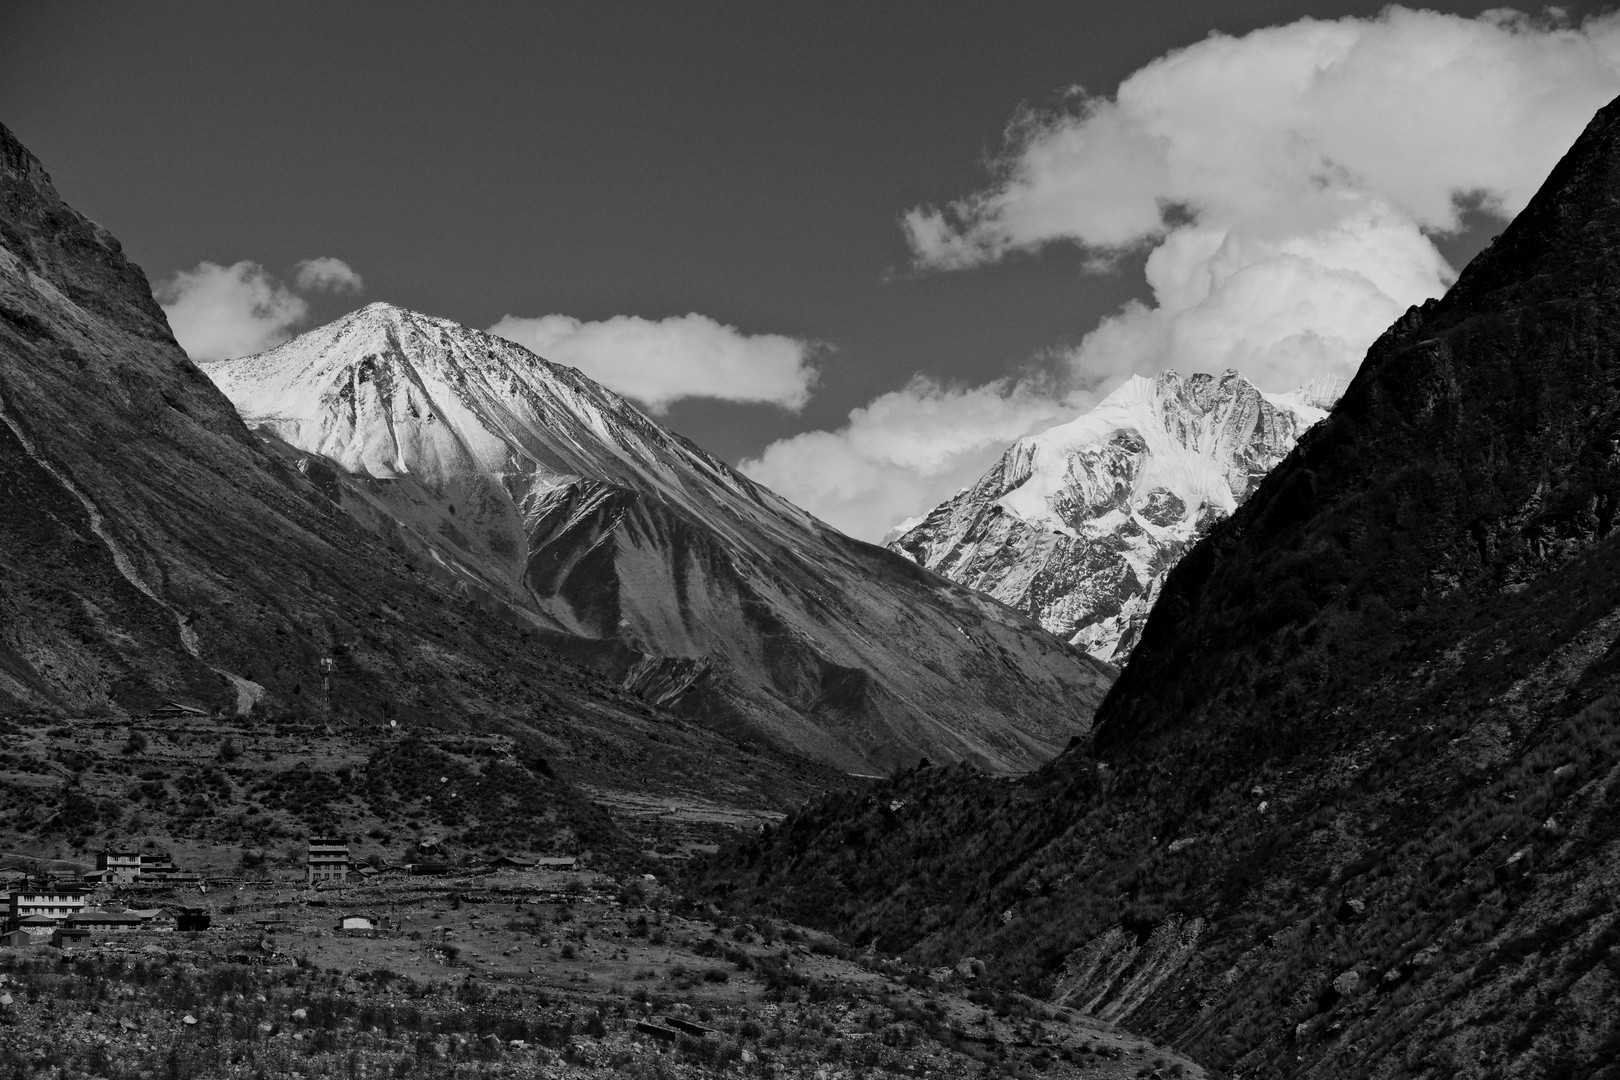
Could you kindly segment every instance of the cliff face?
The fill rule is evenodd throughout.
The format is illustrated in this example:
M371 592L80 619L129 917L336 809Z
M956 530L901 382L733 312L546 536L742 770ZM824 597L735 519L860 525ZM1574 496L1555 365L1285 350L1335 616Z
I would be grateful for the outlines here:
M115 239L62 202L38 161L0 126L0 712L137 717L167 699L270 719L316 719L321 657L336 658L332 705L338 723L453 728L499 726L603 785L659 786L688 769L687 788L748 789L771 803L808 788L793 778L800 765L739 750L733 741L681 722L541 648L522 622L489 615L434 580L433 569L359 528L309 477L265 449L241 422L230 402L178 347L141 271L125 259ZM644 745L649 730L669 739L651 756Z
M1130 661L1099 712L1093 741L1020 785L991 785L942 769L907 775L866 801L826 798L743 858L748 878L716 878L738 898L812 896L825 921L933 963L964 953L987 959L993 973L1173 1042L1236 1076L1610 1076L1620 1042L1620 919L1612 902L1620 854L1620 548L1613 531L1620 483L1620 101L1602 110L1526 209L1441 299L1409 312L1378 341L1332 413L1171 571ZM861 865L907 865L907 894L877 871L863 871L818 837L861 838Z
M924 756L1005 772L1032 768L1082 733L1114 673L1006 607L835 531L651 420L635 406L568 367L547 362L513 343L442 320L379 303L260 355L210 364L205 368L252 425L300 467L327 478L329 492L356 520L432 562L464 589L526 616L549 644L652 700L726 730L760 737L851 771L877 773Z
M1171 370L1149 379L1135 376L1086 415L1016 442L986 475L894 539L888 546L920 564L1035 616L1046 629L1109 663L1122 664L1133 648L1165 576L1187 548L1242 502L1331 402L1331 395L1302 390L1290 395L1265 395L1235 371L1183 377Z

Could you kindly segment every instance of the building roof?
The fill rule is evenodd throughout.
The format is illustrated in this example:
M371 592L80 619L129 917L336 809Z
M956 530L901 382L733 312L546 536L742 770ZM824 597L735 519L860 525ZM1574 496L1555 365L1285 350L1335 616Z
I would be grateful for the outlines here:
M166 701L145 715L149 716L172 715L186 715L204 717L211 715L210 711L193 706L173 701Z
M70 925L90 924L113 925L137 925L146 921L142 916L132 911L115 912L86 910L75 913L69 917Z

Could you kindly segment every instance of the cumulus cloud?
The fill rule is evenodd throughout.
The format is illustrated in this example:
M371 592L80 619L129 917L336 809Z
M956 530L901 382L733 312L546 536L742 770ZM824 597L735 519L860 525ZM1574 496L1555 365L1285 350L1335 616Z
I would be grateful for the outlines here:
M1620 16L1605 16L1571 28L1499 10L1474 19L1392 7L1376 19L1304 20L1237 38L1219 35L1164 56L1131 75L1112 98L1076 94L1065 109L1016 117L990 187L940 208L916 207L901 218L916 261L924 268L961 269L1058 241L1074 242L1102 255L1147 244L1152 305L1131 305L1101 325L1072 358L1086 372L1240 369L1266 389L1286 390L1320 376L1348 378L1380 331L1409 305L1443 292L1455 276L1428 236L1458 229L1464 199L1506 218L1517 214L1596 109L1620 92Z
M816 379L813 343L775 334L750 335L696 313L656 321L624 315L593 323L558 314L535 318L505 316L488 331L519 344L551 360L578 368L591 378L660 414L683 398L707 398L737 402L770 404L797 411L807 402Z
M741 462L740 470L850 535L877 542L897 521L934 505L975 480L1018 438L1076 413L1079 400L1060 401L1040 382L1005 380L973 388L949 387L919 376L903 387L850 412L846 425L836 431L813 431L775 442L757 458Z
M204 261L191 270L177 272L170 280L158 284L153 292L165 312L177 341L195 362L237 357L269 349L287 339L309 317L309 305L303 294L320 291L359 293L363 286L360 276L340 259L326 257L302 261L295 269L295 286L288 287L255 262L244 260L228 266Z
M331 257L321 257L302 261L296 267L295 281L299 289L307 291L323 290L332 292L357 294L363 291L364 285L361 277L345 261Z
M1057 392L1074 385L1106 392L1132 373L1238 369L1265 389L1286 391L1321 378L1346 380L1378 334L1410 305L1441 293L1456 276L1430 238L1459 229L1464 202L1508 219L1520 210L1596 110L1620 92L1620 14L1573 26L1497 11L1472 19L1392 7L1374 19L1303 20L1236 38L1218 34L1145 65L1108 97L1074 92L1060 109L1015 116L987 188L940 207L916 207L900 218L918 268L961 271L1056 242L1077 244L1103 269L1123 251L1145 249L1150 302L1133 302L1103 321L1064 357L1052 389L1030 391L1001 384L950 392L920 382L854 411L846 427L778 441L744 468L834 524L870 540L950 494L1042 415L1070 416L1094 398ZM977 405L1006 420L975 426L956 415ZM960 429L964 452L948 450ZM899 427L891 446L882 429Z

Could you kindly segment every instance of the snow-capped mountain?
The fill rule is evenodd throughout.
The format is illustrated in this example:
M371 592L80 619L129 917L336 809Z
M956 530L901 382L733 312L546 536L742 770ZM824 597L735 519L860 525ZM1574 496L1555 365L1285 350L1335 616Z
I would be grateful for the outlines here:
M918 521L907 524L888 546L914 561L1029 613L1051 632L1114 664L1122 664L1136 641L1166 573L1194 541L1242 502L1306 429L1325 416L1340 388L1316 385L1288 394L1265 394L1234 370L1216 376L1168 371L1151 378L1134 376L1087 414L1016 442L986 475Z
M633 405L570 368L544 361L516 344L443 320L376 303L263 354L203 366L250 425L275 441L350 514L485 602L523 613L546 644L602 671L643 696L724 728L765 738L853 770L874 771L918 758L967 759L997 771L1032 767L1084 729L1112 673L1012 610L874 547L849 539L651 420Z

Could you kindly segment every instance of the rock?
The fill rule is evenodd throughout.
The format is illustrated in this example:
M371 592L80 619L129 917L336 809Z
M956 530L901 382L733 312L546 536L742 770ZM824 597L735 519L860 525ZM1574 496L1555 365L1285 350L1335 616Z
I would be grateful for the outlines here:
M1439 961L1442 951L1438 945L1429 945L1415 954L1408 962L1414 968L1434 967Z
M182 1023L188 1026L194 1026L198 1024L198 1019L195 1015L187 1014L182 1019Z
M1366 902L1360 899L1345 899L1339 906L1336 916L1341 923L1355 923L1365 918Z
M307 1019L307 1009L301 1007L291 1012L291 1018L301 1022Z
M1507 882L1519 879L1531 870L1535 861L1535 851L1533 846L1526 846L1513 853L1507 860L1496 868L1494 873L1498 882Z
M1344 998L1352 998L1361 993L1365 988L1365 981L1358 971L1351 969L1342 973L1333 980L1333 988Z
M8 1007L12 1005L14 1000L12 996L7 992L5 993L0 993L0 1007Z
M1558 767L1554 769L1552 775L1555 781L1564 781L1574 778L1578 770L1576 765L1570 763Z
M741 1050L740 1059L741 1064L746 1065L750 1065L755 1063L757 1059L753 1052L745 1048Z
M270 1034L274 1029L272 1024L267 1021L258 1023L257 1027L258 1031L266 1035Z
M1169 853L1173 854L1186 849L1198 843L1199 838L1195 837L1184 837L1173 841L1169 844L1167 849Z

